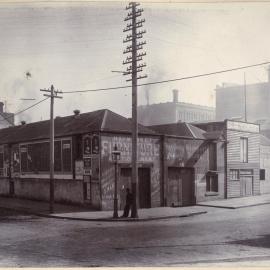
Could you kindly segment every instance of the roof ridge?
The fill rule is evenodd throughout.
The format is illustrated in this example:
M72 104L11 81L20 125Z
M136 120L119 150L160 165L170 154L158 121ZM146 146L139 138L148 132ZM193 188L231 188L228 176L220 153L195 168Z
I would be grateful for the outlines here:
M185 125L188 129L191 134L194 138L197 138L193 131L191 129L188 123L184 122Z
M101 131L103 131L105 126L106 120L107 122L108 113L108 109L105 109L104 112L102 122L100 128Z

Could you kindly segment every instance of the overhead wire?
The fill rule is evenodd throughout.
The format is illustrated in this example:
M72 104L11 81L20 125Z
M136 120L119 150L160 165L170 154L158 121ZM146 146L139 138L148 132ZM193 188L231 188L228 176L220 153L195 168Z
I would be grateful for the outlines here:
M158 81L151 82L139 84L136 85L139 86L143 86L159 84L184 80L193 79L201 77L205 77L218 74L230 72L249 68L254 67L270 64L270 61L266 61L261 63L243 66L227 69L211 72L194 75L183 77ZM82 90L64 91L61 93L66 94L77 93L90 92L109 91L111 90L124 89L132 87L131 85L126 85L128 86L119 86L103 88L92 89Z
M2 119L0 119L0 121L5 121L15 116L16 115L17 115L26 111L36 106L49 98L50 97L47 97L37 102L26 108L11 115L7 117L5 117Z

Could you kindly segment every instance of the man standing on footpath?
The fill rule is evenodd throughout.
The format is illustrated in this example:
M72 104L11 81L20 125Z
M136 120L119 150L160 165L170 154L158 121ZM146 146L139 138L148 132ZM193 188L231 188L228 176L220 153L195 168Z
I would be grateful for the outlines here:
M124 217L128 217L129 215L130 209L132 205L133 201L133 196L131 192L130 194L130 189L128 188L126 188L126 202L123 215L121 216Z

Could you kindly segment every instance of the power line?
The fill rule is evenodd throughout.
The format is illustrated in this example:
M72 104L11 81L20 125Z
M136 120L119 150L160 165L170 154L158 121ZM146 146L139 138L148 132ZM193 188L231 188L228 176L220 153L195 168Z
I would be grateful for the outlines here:
M32 108L41 103L49 98L49 97L44 98L46 99L41 100L26 108L13 114L10 116L4 118L0 120L1 121L6 121L6 120L11 118L21 113L26 111L27 110Z
M249 68L254 67L270 64L270 61L266 61L268 62L264 62L256 64L243 66L238 67L234 68L228 69L212 72L195 75L188 76L179 78L164 80L152 82L144 83L136 85L138 86L143 86L159 84L177 81L192 79L196 78L209 76L218 74L230 72L240 70ZM124 89L132 87L131 85L126 85L128 86L120 86L104 88L91 89L85 90L64 91L61 93L66 94L76 93L91 92L107 91L111 90Z

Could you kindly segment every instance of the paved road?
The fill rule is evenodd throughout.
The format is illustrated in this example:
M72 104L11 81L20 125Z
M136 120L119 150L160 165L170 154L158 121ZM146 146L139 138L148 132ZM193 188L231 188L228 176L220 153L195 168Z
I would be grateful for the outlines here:
M59 266L71 267L88 266L184 266L189 265L200 266L220 264L224 266L232 264L239 266L253 265L251 266L270 265L270 216L269 205L265 205L234 210L209 208L208 213L203 215L191 217L147 222L106 223L50 219L31 216L0 210L0 267Z

